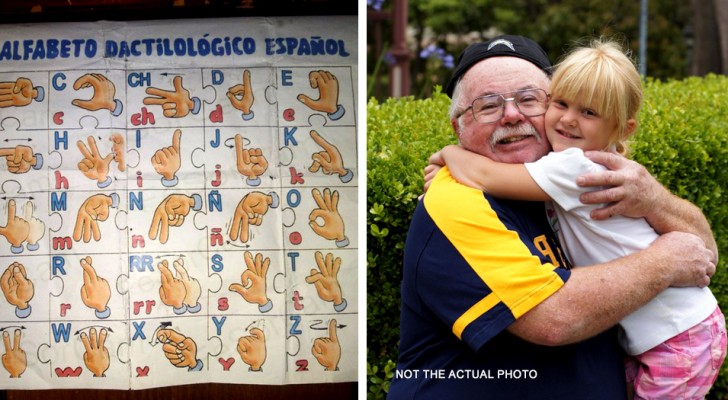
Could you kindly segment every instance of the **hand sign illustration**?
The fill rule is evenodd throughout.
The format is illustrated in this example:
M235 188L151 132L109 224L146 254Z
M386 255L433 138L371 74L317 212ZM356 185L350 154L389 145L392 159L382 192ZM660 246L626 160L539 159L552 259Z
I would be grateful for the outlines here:
M161 273L161 285L159 291L161 301L166 305L171 306L175 309L175 313L181 314L185 311L177 312L177 309L182 309L184 303L184 299L186 295L186 291L184 283L179 279L175 278L169 268L167 259L157 265Z
M202 361L197 358L197 347L194 340L172 329L160 329L157 333L157 339L163 344L162 349L167 360L174 366L180 368L187 367L191 370L202 370Z
M234 283L229 286L229 290L240 294L248 303L257 304L261 313L269 312L273 306L272 301L268 298L266 280L267 274L270 264L270 258L264 257L261 253L257 253L254 259L251 252L245 251L244 256L247 269L241 275L241 280L242 284Z
M326 141L316 130L311 130L310 133L311 138L320 146L323 148L323 151L312 154L313 164L309 167L309 171L315 173L321 170L326 175L337 174L342 182L345 183L349 182L353 177L353 172L345 168L343 164L343 160L340 152L337 147Z
M323 337L315 339L312 349L312 353L319 363L324 367L326 371L334 371L338 370L338 366L341 356L341 346L338 340L336 322L333 318L329 323L329 337Z
M319 270L313 269L310 270L310 275L305 279L308 284L313 284L320 298L325 301L329 302L333 302L334 308L337 312L343 311L347 305L346 301L343 297L341 287L338 280L338 273L340 269L342 260L338 257L334 258L333 253L327 253L325 259L323 255L320 251L316 251L315 255L315 259L318 266Z
M309 225L316 234L328 240L335 240L337 247L344 247L348 245L349 241L345 234L345 228L343 219L338 211L338 205L339 195L338 191L332 191L328 188L324 188L323 197L319 189L313 188L312 193L313 197L318 207L311 212L309 216ZM318 223L320 218L323 223Z
M21 330L17 328L14 332L13 346L10 343L9 332L5 331L2 333L5 352L2 356L2 362L3 366L10 374L10 378L19 378L27 367L27 357L25 351L20 347L21 335Z
M253 90L251 84L250 71L246 69L243 73L243 84L238 84L229 88L226 94L230 101L233 107L241 111L242 113L243 120L247 121L253 118L254 114L251 109L254 101Z
M250 335L246 336L240 337L238 341L237 350L240 355L243 362L248 365L250 371L261 371L263 365L267 356L266 344L264 332L258 328L252 328L250 331Z
M273 191L268 195L257 191L251 192L244 196L238 204L233 219L230 231L230 237L234 242L239 236L242 243L247 243L250 238L250 225L254 225L258 226L262 224L263 217L267 212L269 208L274 208L278 207L279 201L278 195Z
M13 262L3 273L0 277L0 286L5 297L9 304L14 305L16 309L15 313L18 318L25 318L29 316L32 310L29 303L34 295L34 286L31 280L28 279L25 267L21 264L17 262Z
M14 82L0 82L0 108L13 107L20 107L29 105L34 99L38 102L41 102L44 98L44 91L43 87L33 87L32 81L26 78L21 77Z
M45 224L39 219L33 216L34 206L31 201L27 201L24 206L24 217L28 225L28 234L26 238L27 246L27 250L34 251L39 249L39 243L38 243L45 233Z
M107 330L103 328L97 333L96 329L93 327L89 329L89 333L87 336L86 332L81 332L80 337L81 340L85 349L83 357L86 367L92 372L94 377L103 377L105 372L110 367L110 358L108 349L105 346L105 342L107 335Z
M338 120L344 115L345 111L343 106L338 104L339 86L338 81L335 75L328 71L319 70L309 72L309 79L310 87L314 89L318 89L319 94L319 98L315 100L304 94L299 94L297 98L301 102L314 111L326 112L331 120Z
M83 239L84 243L89 243L92 237L96 241L101 240L101 233L98 225L98 221L106 221L110 214L110 208L117 208L120 200L118 194L114 193L110 195L105 195L101 194L93 195L84 201L79 209L73 234L73 240L77 242Z
M191 112L196 115L201 108L201 102L198 98L190 96L190 92L183 87L183 80L181 76L176 76L173 80L174 90L170 91L160 89L153 87L146 88L146 94L157 97L147 97L143 99L143 104L148 105L161 105L163 110L163 115L168 118L179 118L187 116Z
M88 178L97 181L98 188L106 188L113 182L109 174L109 166L113 158L113 153L109 153L106 157L101 157L94 136L87 136L88 148L81 140L77 141L77 146L84 158L78 164L79 170Z
M151 160L154 170L162 176L162 184L166 187L173 187L178 183L178 179L176 173L180 168L181 164L180 147L181 133L181 129L176 129L174 132L171 146L160 149L155 152Z
M26 219L16 216L16 205L15 201L11 199L8 202L7 210L8 209L6 226L0 228L0 235L4 236L11 245L11 252L14 254L22 253L23 249L22 245L29 235L30 229L30 225ZM27 207L25 211L27 214Z
M184 260L180 258L174 262L174 267L178 276L174 275L170 269L166 259L157 265L161 273L161 285L159 291L161 301L166 305L173 307L174 313L180 315L187 311L193 313L197 312L202 308L198 301L201 295L201 288L199 282L195 279L190 277L184 265Z
M27 172L32 168L36 170L42 168L43 162L43 158L41 154L34 154L32 148L27 146L19 145L14 148L0 148L0 157L5 157L8 171L15 174L21 174Z
M187 216L191 210L199 211L202 207L202 199L199 194L195 194L188 196L181 194L171 194L162 201L155 210L149 232L149 239L156 240L158 236L161 244L167 243L169 236L169 226L176 227L181 226L184 222L185 216Z
M73 99L72 104L85 110L94 111L105 109L109 110L114 116L120 115L123 109L123 104L119 99L115 99L116 90L114 83L102 74L96 73L88 73L78 78L74 83L73 89L77 91L86 88L93 88L93 97L89 100Z
M117 163L119 171L124 172L126 167L125 160L125 149L124 136L119 133L113 133L109 138L112 143L112 152L113 158Z
M88 256L80 260L80 264L83 270L83 284L81 288L81 299L86 306L95 310L96 318L103 319L110 317L111 309L107 306L111 296L110 286L107 280L97 275L96 271L93 266L91 257Z
M235 134L235 144L236 152L237 168L240 174L246 176L246 183L251 186L259 186L261 182L260 176L265 173L268 167L268 163L260 148L245 149L243 143L243 137L239 134Z

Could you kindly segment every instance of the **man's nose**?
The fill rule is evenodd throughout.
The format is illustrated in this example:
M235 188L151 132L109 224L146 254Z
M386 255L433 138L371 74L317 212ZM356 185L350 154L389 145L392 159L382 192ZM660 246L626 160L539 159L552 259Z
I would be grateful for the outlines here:
M525 120L525 116L519 110L514 101L507 101L504 105L503 116L501 120L502 124L513 124Z

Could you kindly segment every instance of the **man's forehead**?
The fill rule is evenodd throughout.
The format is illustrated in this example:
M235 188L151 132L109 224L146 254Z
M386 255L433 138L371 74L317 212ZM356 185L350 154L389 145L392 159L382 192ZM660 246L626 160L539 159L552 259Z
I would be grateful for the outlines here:
M466 90L476 96L487 94L506 93L520 90L537 88L548 90L549 80L545 73L533 64L523 59L512 57L493 57L481 61L469 69L463 77L463 83Z

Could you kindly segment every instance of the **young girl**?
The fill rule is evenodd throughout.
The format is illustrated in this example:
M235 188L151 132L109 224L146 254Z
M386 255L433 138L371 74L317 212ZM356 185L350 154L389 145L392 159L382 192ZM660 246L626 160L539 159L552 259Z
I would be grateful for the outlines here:
M636 119L642 96L641 79L633 64L615 42L594 41L591 46L574 49L557 67L551 83L550 105L545 115L546 135L554 151L534 163L510 164L498 163L458 146L448 146L431 157L430 164L446 165L459 182L485 191L494 196L522 200L547 200L547 211L552 227L557 232L571 262L577 267L606 262L645 248L659 236L645 220L618 216L602 221L591 220L590 211L598 206L581 204L578 196L587 189L576 186L577 176L605 169L585 157L583 151L596 150L626 152L625 140L634 133L637 126ZM628 383L634 380L635 398L684 399L702 399L715 381L726 353L725 320L709 288L667 288L650 302L621 321L620 342L629 356L626 365ZM427 181L435 175L430 167Z

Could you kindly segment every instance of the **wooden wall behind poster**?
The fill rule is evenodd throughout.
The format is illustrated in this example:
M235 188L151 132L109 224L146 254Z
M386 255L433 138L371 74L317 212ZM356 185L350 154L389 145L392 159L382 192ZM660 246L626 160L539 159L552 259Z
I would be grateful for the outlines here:
M205 18L259 16L336 15L357 15L357 0L4 0L0 12L0 24L110 20L127 20ZM181 386L129 391L107 390L40 390L24 391L16 390L0 391L0 400L93 400L97 399L112 400L187 400L210 399L217 400L240 399L268 400L289 399L345 400L357 398L357 382L274 386L264 385L204 384L186 385L180 381Z
M261 385L203 384L188 385L142 390L125 391L111 390L81 390L77 389L61 390L35 390L29 391L9 390L1 393L0 399L15 400L159 400L227 400L240 399L263 400L304 400L308 399L325 400L344 400L357 398L357 382L352 382L342 383L293 385L283 385L279 386Z

